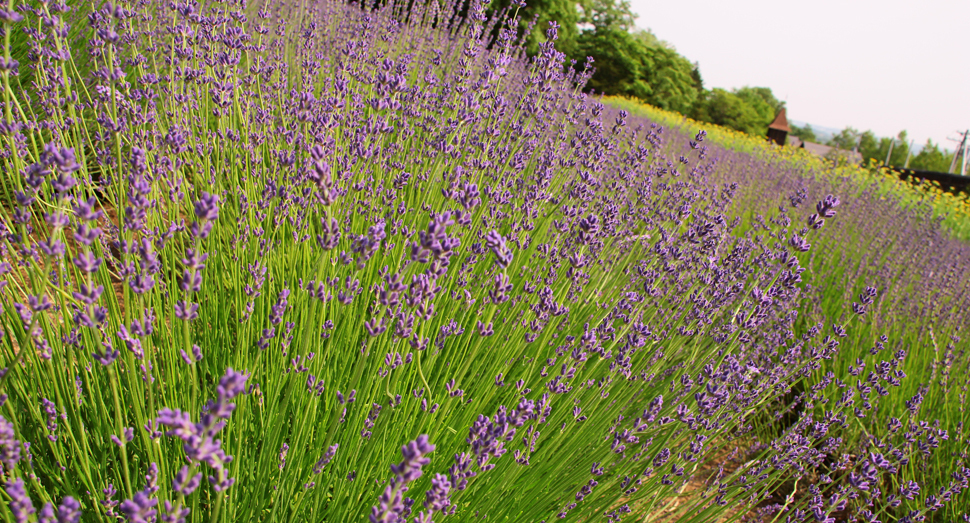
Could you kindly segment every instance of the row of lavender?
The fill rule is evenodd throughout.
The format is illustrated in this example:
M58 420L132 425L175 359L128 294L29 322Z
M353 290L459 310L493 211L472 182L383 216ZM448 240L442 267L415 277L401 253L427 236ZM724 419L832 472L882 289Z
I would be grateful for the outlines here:
M836 191L847 196L839 220L818 233L813 248L804 262L809 269L803 276L806 292L799 323L806 327L826 318L842 318L862 313L862 320L843 342L841 355L818 368L812 381L824 382L836 376L871 376L882 351L903 351L906 357L899 367L908 377L896 391L896 398L872 413L856 411L860 422L841 435L849 440L862 440L893 418L915 409L928 419L938 420L936 428L948 431L949 439L928 468L916 467L912 470L924 480L924 488L943 496L950 478L967 463L966 400L970 362L962 337L964 327L970 323L970 246L953 238L929 205L913 205L899 194L887 193L880 180L861 177L851 169L832 169L806 155L793 154L753 139L743 140L717 132L714 139L724 147L711 146L723 161L712 178L723 183L738 183L741 188L731 210L751 217L749 231L768 230L772 223L785 223L798 218L791 213L813 196ZM673 127L683 141L688 138L681 116L613 99L611 110L617 112L624 108ZM870 288L877 296L871 304L858 303L853 297ZM809 400L819 408L842 400L841 391L822 400ZM933 514L943 522L960 518L962 510ZM806 395L793 398L792 409L804 408ZM905 398L923 397L922 404L913 404Z
M838 376L871 377L882 354L893 352L906 356L900 367L907 377L894 400L884 402L877 411L857 413L859 421L844 437L860 441L898 417L917 412L947 434L949 441L939 441L941 451L925 464L909 465L919 479L930 506L938 499L949 497L948 483L967 463L970 437L965 426L970 420L967 409L970 362L964 330L970 323L970 245L952 238L928 204L914 207L900 198L885 195L875 181L827 176L798 169L774 169L772 176L757 176L765 169L733 169L749 179L747 186L755 189L744 206L755 211L758 191L786 192L792 195L791 205L810 194L836 189L847 196L840 221L817 237L816 248L804 262L811 272L805 280L813 289L810 304L803 308L807 319L823 317L835 318L862 312L865 320L846 341L847 351L817 371L815 381L823 381ZM963 501L961 509L940 512L935 519L941 521L958 520L970 503ZM855 304L853 298L867 288L877 289L878 297L869 304ZM869 381L874 393L884 395L885 390ZM840 395L831 395L828 402L840 401ZM909 398L920 398L922 403L905 401Z
M842 219L833 196L762 222L736 218L740 185L722 179L727 152L707 148L702 132L689 141L605 108L578 92L586 75L572 71L554 47L555 25L536 59L523 57L515 10L487 20L481 4L388 6L378 11L329 2L271 2L251 12L244 2L141 2L106 5L82 17L55 1L0 11L5 32L25 30L33 37L30 56L12 56L8 39L1 68L4 91L0 344L4 361L0 452L7 517L19 521L174 521L283 519L401 521L492 518L518 521L611 519L657 513L679 495L691 495L684 518L705 521L750 513L794 521L831 519L839 515L912 521L961 508L969 472L960 460L942 493L917 484L955 438L918 411L924 395L902 397L904 354L881 352L866 384L843 389L857 369L821 380L817 371L846 349L839 344L861 327L858 316L802 327L798 308L815 293L800 281L813 244ZM843 399L768 436L766 429L792 402L791 388ZM912 408L888 424L870 427L864 440L838 437L856 425L859 414L901 401ZM68 23L89 26L83 41L66 41ZM34 67L31 87L17 82L20 67ZM867 307L879 293L865 291L857 307Z

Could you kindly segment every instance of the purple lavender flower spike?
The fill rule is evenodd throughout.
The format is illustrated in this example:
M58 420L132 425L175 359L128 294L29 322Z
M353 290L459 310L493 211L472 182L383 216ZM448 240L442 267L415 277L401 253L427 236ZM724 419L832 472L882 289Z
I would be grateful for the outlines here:
M249 376L229 368L220 380L216 397L208 402L199 422L193 424L188 413L166 408L160 409L156 422L169 428L167 434L183 440L183 447L189 460L196 463L205 463L217 473L208 479L216 491L222 491L233 485L234 479L226 477L225 467L233 458L226 455L221 446L221 441L213 438L220 432L236 406L230 401L247 391L245 383ZM190 481L186 478L187 472L176 479L181 488L187 489L193 485L194 479Z
M2 464L4 470L11 471L21 459L21 442L17 440L14 425L2 416L0 416L0 464Z
M218 219L218 210L219 196L203 192L200 200L194 203L195 214L198 219L206 221L213 221Z
M191 495L201 484L202 475L200 472L189 478L189 467L185 464L174 477L172 487L174 491L185 496Z
M199 304L190 302L188 303L180 300L175 303L175 314L177 318L186 321L192 321L198 317L198 312Z
M93 252L86 253L81 253L76 255L73 260L74 265L78 267L79 270L86 273L91 273L96 272L102 263L102 259L95 256Z
M31 501L25 488L24 481L20 478L16 478L7 482L5 486L5 490L7 494L11 499L9 507L17 523L28 523L30 516L34 514L36 510Z
M403 498L403 494L407 489L407 484L421 477L422 473L421 467L431 462L425 456L433 451L435 447L429 443L427 435L420 435L417 439L403 446L402 453L404 460L399 464L391 465L391 470L395 476L389 483L379 499L379 505L373 507L370 516L371 523L389 523L398 521L409 513L410 509L408 508L413 501Z
M103 211L95 210L95 208L97 201L93 196L87 200L78 200L75 205L74 210L79 219L86 221L96 221L103 217Z
M129 522L134 523L153 523L158 512L155 508L158 503L158 500L145 491L139 491L134 494L133 499L125 500L120 504L119 509Z

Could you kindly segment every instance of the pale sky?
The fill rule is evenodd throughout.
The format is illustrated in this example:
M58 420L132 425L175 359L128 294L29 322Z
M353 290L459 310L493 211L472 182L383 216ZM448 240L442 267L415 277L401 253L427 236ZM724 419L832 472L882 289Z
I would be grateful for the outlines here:
M630 0L634 12L639 15L637 27L651 29L659 39L668 41L688 60L699 63L705 87L738 88L746 85L770 87L777 98L787 102L788 118L839 129L850 126L862 131L871 129L877 136L894 136L904 128L919 147L929 138L951 151L958 145L946 138L957 137L956 131L970 129L970 0L849 0L779 1L755 0L696 0L685 2L666 0Z

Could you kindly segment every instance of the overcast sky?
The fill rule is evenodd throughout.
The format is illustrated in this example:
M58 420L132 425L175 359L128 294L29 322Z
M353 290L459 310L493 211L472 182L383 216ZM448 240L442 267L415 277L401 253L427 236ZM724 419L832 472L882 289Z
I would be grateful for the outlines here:
M777 98L787 101L788 118L826 127L870 129L878 136L894 136L904 128L919 146L929 138L951 150L958 145L946 139L957 136L956 131L970 129L970 0L791 1L741 0L694 0L689 2L646 0L630 0L640 28L650 28L658 38L668 41L687 59L698 62L706 88L735 88L747 85L770 87Z

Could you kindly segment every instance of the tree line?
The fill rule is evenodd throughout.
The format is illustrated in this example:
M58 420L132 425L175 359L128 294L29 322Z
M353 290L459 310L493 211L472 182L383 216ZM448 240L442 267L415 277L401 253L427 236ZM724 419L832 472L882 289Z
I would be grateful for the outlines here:
M729 90L719 88L705 89L698 64L679 54L673 45L660 39L649 30L638 29L635 24L636 16L627 0L531 0L519 11L523 30L533 22L534 31L528 36L528 50L534 54L544 38L544 29L551 20L561 25L556 46L580 67L590 66L596 69L585 89L590 92L634 98L654 106L686 115L696 120L716 124L757 136L765 136L769 125L784 106L767 87L745 87ZM867 164L872 158L882 165L889 154L889 165L903 167L908 162L909 168L947 172L954 155L930 140L917 152L911 154L906 130L894 138L877 136L871 131L860 132L848 127L824 143L845 150L858 150ZM790 135L812 142L819 142L810 126L791 126ZM507 9L515 0L492 0L490 9Z
M912 169L942 172L948 171L956 153L943 149L929 138L918 152L910 150L910 142L907 131L903 130L895 137L878 137L870 130L861 132L851 127L847 127L826 141L827 145L847 150L856 150L862 155L866 165L872 160L878 163L896 167L907 167ZM800 127L792 125L790 135L797 136L803 140L815 142L819 140L809 125Z
M769 125L783 105L767 87L747 87L731 90L717 88L705 89L698 64L691 62L677 52L674 46L660 39L649 30L638 29L635 25L636 17L627 0L531 0L519 11L524 29L535 20L534 30L528 37L528 50L534 53L543 39L543 30L551 20L561 25L556 48L568 56L580 68L588 66L595 68L595 73L585 87L587 91L608 95L619 95L637 99L651 105L686 115L694 119L724 126L757 136L765 136ZM495 10L509 8L511 0L494 0L489 7Z

